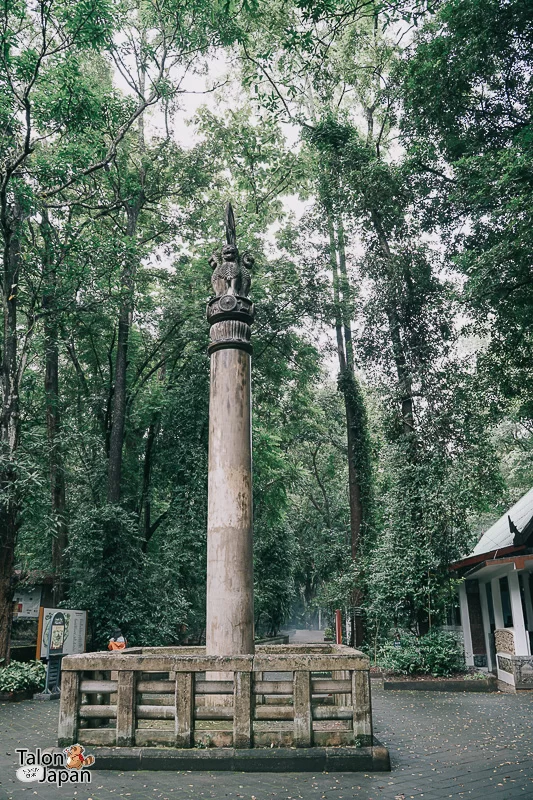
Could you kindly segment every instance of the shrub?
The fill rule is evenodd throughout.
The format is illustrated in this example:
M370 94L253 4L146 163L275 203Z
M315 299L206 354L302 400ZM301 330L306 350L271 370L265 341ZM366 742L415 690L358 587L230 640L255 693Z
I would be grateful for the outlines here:
M401 640L401 646L397 647L391 642L387 642L378 650L377 663L381 668L390 671L401 674L413 674L421 672L422 665L420 653L415 636L404 636Z
M8 692L29 689L37 691L43 689L45 685L46 675L46 669L43 663L39 661L32 661L25 663L13 661L8 665L0 669L0 692Z
M451 632L435 630L419 638L412 635L404 635L401 639L401 647L397 647L391 642L385 643L378 652L378 663L383 669L388 670L401 674L428 674L445 677L461 671L465 669L464 656L455 636Z
M437 676L447 676L465 670L464 654L454 634L446 631L434 630L420 638L420 647L424 672Z

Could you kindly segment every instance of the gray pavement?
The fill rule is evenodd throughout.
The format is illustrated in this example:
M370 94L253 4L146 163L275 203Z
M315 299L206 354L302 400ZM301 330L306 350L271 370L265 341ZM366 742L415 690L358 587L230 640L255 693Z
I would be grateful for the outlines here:
M324 630L295 629L286 632L289 636L289 642L299 644L324 643Z
M533 798L533 693L511 694L436 693L430 692L392 692L374 688L374 715L376 736L390 748L393 768L391 773L370 774L358 773L277 774L138 772L129 773L92 771L92 785L55 787L37 783L23 784L16 779L16 748L44 748L55 744L58 704L27 701L17 704L0 704L0 800L111 800L117 798L172 800L236 799L255 800L392 800L466 798L473 800Z

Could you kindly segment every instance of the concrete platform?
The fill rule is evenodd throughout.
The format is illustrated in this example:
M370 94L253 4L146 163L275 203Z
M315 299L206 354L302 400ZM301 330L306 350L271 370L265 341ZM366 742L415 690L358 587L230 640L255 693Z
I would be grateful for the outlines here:
M251 749L217 748L201 749L139 748L105 748L91 747L86 749L96 758L95 769L129 771L141 770L152 771L179 771L272 772L377 772L390 771L390 760L388 750L377 741L370 747L293 748ZM62 749L56 749L52 752L62 753Z
M425 680L404 680L384 679L383 684L384 690L425 691L454 692L493 692L498 691L498 680L494 677L478 680L458 679L442 679L437 681Z

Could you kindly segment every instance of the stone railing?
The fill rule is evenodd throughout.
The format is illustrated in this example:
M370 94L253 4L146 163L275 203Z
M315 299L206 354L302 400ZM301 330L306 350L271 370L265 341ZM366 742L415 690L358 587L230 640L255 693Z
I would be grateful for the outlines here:
M513 655L503 656L498 653L497 658L499 670L506 672L513 677L514 683L516 689L533 689L533 656L517 656Z
M515 656L512 660L514 669L515 687L518 689L533 689L533 656Z
M61 700L58 739L61 747L75 743L119 747L169 746L176 748L209 747L298 747L373 744L368 658L357 650L337 645L258 645L255 656L207 657L204 648L133 648L120 652L84 654L65 657L62 664Z

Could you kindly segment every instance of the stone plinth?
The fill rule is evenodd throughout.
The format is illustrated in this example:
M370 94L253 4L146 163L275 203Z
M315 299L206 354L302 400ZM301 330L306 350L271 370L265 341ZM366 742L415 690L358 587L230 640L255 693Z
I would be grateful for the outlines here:
M359 651L340 645L257 645L255 655L209 656L203 648L134 648L114 653L107 652L69 656L63 659L59 733L59 745L79 744L112 747L169 747L173 748L220 747L243 749L270 747L292 748L373 746L373 736L370 697L369 659ZM219 695L231 696L231 705L204 704L200 701ZM343 706L333 703L336 696L344 697ZM212 674L224 674L226 679L209 679ZM346 676L342 680L330 676L340 673Z

